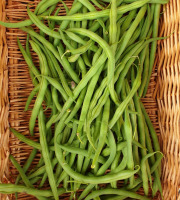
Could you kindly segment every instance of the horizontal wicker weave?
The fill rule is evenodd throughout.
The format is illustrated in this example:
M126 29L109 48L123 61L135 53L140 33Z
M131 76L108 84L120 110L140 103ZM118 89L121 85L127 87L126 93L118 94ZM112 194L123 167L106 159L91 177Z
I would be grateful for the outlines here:
M180 200L180 196L178 196L178 189L180 186L180 107L179 96L180 92L179 88L180 82L180 32L179 28L180 20L180 0L170 0L169 4L163 7L162 17L160 27L160 35L166 36L171 35L167 40L159 42L158 47L158 51L154 68L147 96L143 100L145 106L148 112L158 134L162 150L164 154L162 169L162 179L164 198L166 200ZM15 128L29 137L28 126L28 122L30 115L30 111L23 112L26 99L32 88L27 66L24 61L22 56L18 48L16 40L18 36L24 44L26 35L22 32L16 29L6 29L0 26L0 113L0 154L1 158L0 167L0 182L14 182L17 172L8 160L9 153L13 154L22 166L28 156L31 148L22 143L9 133L9 125ZM14 22L27 18L26 10L27 4L31 6L37 5L38 1L24 0L0 0L0 20L4 21L7 20ZM0 194L0 200L11 199L15 198L10 195L4 195ZM35 198L22 193L18 199L35 199ZM40 155L37 155L33 165L37 163ZM71 6L73 0L66 1L68 6ZM34 61L38 63L37 57L34 54ZM39 139L37 129L35 140ZM61 12L62 16L65 12L62 8ZM155 198L160 200L160 197ZM62 199L69 199L64 197Z

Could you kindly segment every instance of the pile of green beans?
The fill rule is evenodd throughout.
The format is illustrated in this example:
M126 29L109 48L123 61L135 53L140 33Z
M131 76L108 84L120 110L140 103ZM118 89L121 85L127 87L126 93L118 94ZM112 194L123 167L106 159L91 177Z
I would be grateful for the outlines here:
M30 136L34 136L34 129L38 118L38 124L40 137L38 141L33 141L10 127L11 132L20 140L33 148L23 168L11 154L10 159L15 168L20 172L14 184L0 184L0 193L10 194L15 193L18 200L18 193L26 193L44 200L48 198L58 200L62 195L67 196L71 199L86 200L111 199L151 199L150 187L153 198L159 190L162 196L162 189L160 180L161 174L161 161L163 157L155 130L141 100L146 94L155 58L157 41L164 38L158 38L158 28L161 4L166 4L167 0L112 0L74 0L72 7L68 8L64 0L59 8L58 0L42 0L33 12L27 7L28 20L16 23L0 22L0 25L10 28L19 28L28 34L25 48L18 39L18 46L28 66L34 88L27 99L25 111L29 109L32 99L36 97L31 114L29 125ZM41 153L41 158L34 170L29 170L38 151ZM39 67L34 64L32 54L33 50L39 57ZM66 11L65 17L58 15L63 5ZM49 183L50 190L41 190L45 183ZM144 196L136 193L142 186L144 190ZM50 116L46 116L46 109L52 110ZM33 29L32 24L40 29L36 33ZM118 181L122 181L124 186L118 187ZM101 184L106 184L102 188Z

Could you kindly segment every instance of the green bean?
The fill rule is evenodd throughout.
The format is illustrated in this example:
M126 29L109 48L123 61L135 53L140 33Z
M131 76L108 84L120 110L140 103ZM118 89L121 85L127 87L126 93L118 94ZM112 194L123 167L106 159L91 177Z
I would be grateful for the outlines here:
M52 98L55 105L58 111L61 112L62 108L61 103L60 105L59 101L58 97L59 99L57 91L54 87L52 90Z
M25 111L27 111L30 104L32 100L36 94L39 90L40 89L40 85L38 83L38 85L34 87L29 96L26 102L26 104L24 110Z
M162 0L164 1L158 0L150 0L150 2L148 3L155 4L153 3L158 4L166 4L170 1L166 0ZM134 2L134 0L124 0L125 3L129 3Z
M69 116L68 117L65 122L67 124L71 119L72 121L72 119L75 115L79 109L82 104L84 97L86 93L86 86L82 91L78 99L74 108L71 112ZM86 73L86 69L83 61L82 58L79 58L78 60L79 66L82 72L82 76L83 78Z
M123 35L130 25L136 14L137 10L134 10L130 11L127 17L123 23L121 29L121 37Z
M85 198L85 200L89 200L95 197L108 194L112 194L121 195L127 197L133 198L136 199L145 200L149 200L149 198L144 196L142 196L133 192L127 191L128 190L118 189L100 189L102 190L98 190L93 192Z
M82 57L86 65L87 66L91 68L92 66L88 57L87 53L86 51L83 55L82 53Z
M87 20L83 20L82 23L82 28L85 28L86 30L88 23L88 21ZM87 13L87 8L85 7L82 8L82 13ZM75 27L70 27L73 28Z
M35 197L40 196L45 197L49 197L53 196L53 194L51 190L38 190L33 188L29 188L21 185L7 184L0 184L0 192L2 193L11 194L16 192L21 193L25 193L35 196ZM58 195L64 194L66 192L64 188L58 188Z
M48 23L51 30L54 30L56 22L55 24L55 21L50 22L50 20ZM56 12L55 12L54 16L58 16L59 12L60 12L61 8L57 8ZM49 40L52 44L54 40L53 37L49 36Z
M17 138L30 146L35 147L33 148L40 149L41 151L41 147L40 144L29 139L14 129L10 127L10 130Z
M88 11L94 12L92 11L96 11L95 7L88 1L86 0L79 0L79 2L80 2L90 10ZM101 19L97 19L98 23L103 27L105 27L103 21ZM103 29L103 33L105 37L106 35L106 33L104 32L106 32L104 28ZM88 66L90 66L88 61L86 64ZM90 23L93 21L90 21L89 26L91 27L91 24ZM87 60L87 59L88 58L84 59Z
M90 31L83 29L79 29L73 28L75 29L70 29L68 30L79 34L88 36L89 37L93 40L99 43L102 48L103 48L106 53L109 60L108 65L108 84L110 84L110 88L109 86L111 96L112 96L114 102L118 104L118 99L115 93L113 83L114 74L115 64L115 60L113 56L113 54L109 46L101 37L94 33Z
M77 159L77 172L81 173L79 172L81 172L84 159L86 156L78 154ZM81 150L85 150L86 146L88 141L86 137L82 140L82 143L80 143L79 147L80 145L80 150L83 151ZM77 184L76 188L77 186L77 190L80 186L80 184Z
M137 143L139 139L138 140L137 127L137 116L134 114L132 114L130 115L131 119L132 125L134 136L133 145L133 153L134 161L135 165L138 165L139 163L139 156L138 147L142 148L142 147L144 148L146 147L141 146L143 145L139 146L137 144ZM129 104L129 108L134 111L135 111L135 106L133 100L131 100ZM130 87L128 82L126 79L126 93L127 95L130 91ZM136 145L134 142L134 141L136 141Z
M152 124L148 115L147 114L145 109L142 103L139 104L141 104L141 108L145 118L147 124L150 131L153 143L154 148L156 152L159 152L160 150L160 148L157 136ZM163 196L162 193L162 188L160 180L160 174L161 174L160 170L155 170L156 184L157 182L161 195L162 196ZM151 141L150 135L148 134L149 132L146 126L145 125L146 130L145 128L146 132L145 130L147 140L147 144L148 150L152 153L153 151ZM155 163L155 159L152 155L152 157L150 157L150 161L153 163L151 164ZM161 159L161 156L156 154L157 160ZM159 169L161 169L161 165L159 165Z
M66 21L70 20L74 21L91 20L99 18L101 18L109 16L110 11L109 9L105 9L107 10L99 11L90 12L86 14L76 14L69 16L44 16L43 18L47 19L60 21L64 20ZM138 0L140 1L134 2L131 4L121 6L118 8L117 9L117 13L118 15L123 14L127 12L141 7L147 4L150 0Z
M97 53L96 51L93 57L92 64L93 66L97 60L102 53L102 48L99 48L97 51Z
M95 6L96 6L101 9L105 9L104 8L99 2L95 0L91 0Z
M140 24L134 32L132 36L128 43L127 46L129 46L132 45L138 38L142 30L142 24L140 23ZM123 54L125 54L126 51ZM127 49L126 49L127 50Z
M146 53L144 65L142 77L142 83L139 89L139 93L138 91L140 97L142 97L144 89L146 84L148 73L150 60L149 55L149 44L146 51Z
M29 57L30 57L31 60L32 58L29 45L29 40L30 36L31 35L27 34L26 43L26 52Z
M93 140L96 145L97 141L98 135L100 131L100 126L101 126L100 122L102 118L102 111L100 114L96 119L94 131L93 136ZM89 142L88 149L88 155L87 159L86 157L83 165L82 172L80 173L84 174L85 174L85 173L87 170L89 166L90 162L89 156L92 154L93 150L93 148L91 144Z
M109 114L110 110L110 100L108 99L104 107L102 122L104 123L101 124L101 128L99 138L98 146L96 151L95 154L91 167L92 168L94 168L97 162L99 156L101 152L104 145L108 129Z
M65 123L66 125L69 121L73 120L72 119L80 108L83 102L84 96L85 98L86 90L88 89L84 88L81 93L77 101L75 106L66 120Z
M47 0L41 0L36 7L34 11L34 12L36 15L39 9Z
M83 104L80 117L77 131L77 135L78 133L80 137L81 136L81 132L83 127L83 125L85 121L86 117L90 102L91 98L92 98L93 92L97 83L98 79L103 68L103 65L102 65L96 74L95 76L94 74L94 76L90 82L88 87L87 90L87 91Z
M0 21L0 25L8 28L18 28L26 26L29 26L33 24L33 22L29 19L21 22L14 23L4 22Z
M74 171L68 164L64 165L63 164L63 157L61 149L56 145L55 144L56 151L56 155L58 155L58 158L57 156L59 163L60 163L67 174L76 180L82 183L98 184L101 183L109 183L113 181L124 179L131 177L131 176L139 171L139 168L135 170L125 170L121 172L115 174L102 176L97 177L91 176L85 176Z
M124 37L121 43L119 44L120 48L119 48L117 53L117 57L120 57L123 52L125 49L128 43L128 42L132 36L132 35L140 22L144 16L146 12L147 8L147 7L145 4L140 10L137 15L135 19L130 27L127 32L126 32Z
M73 63L77 61L80 55L81 54L75 54L77 55L73 55L69 57L68 56L68 61L71 63Z
M51 69L50 67L53 77L56 77L57 75L58 72L58 74L60 79L62 83L63 88L65 89L66 93L70 95L71 93L71 91L68 86L64 75L56 59L52 53L47 49L44 48L43 45L38 42L38 40L33 37L32 37L35 42L40 45L41 48L44 52L47 58L49 57L50 61L48 61L49 66L51 66ZM57 70L57 73L56 72Z
M75 14L73 13L77 13L82 7L82 4L80 2L74 1L72 6L70 10L67 15L69 16ZM65 30L69 24L71 22L67 21L62 21L61 26L60 24L59 30ZM55 39L54 42L54 46L58 46L58 45L60 41L57 39Z
M48 175L49 179L49 181L51 188L53 192L54 198L58 200L59 199L58 195L57 190L55 179L54 177L52 164L50 158L47 142L46 137L46 130L44 120L44 114L42 110L41 109L38 117L39 124L40 136L40 142L42 149L42 154L44 159L46 171Z
M84 45L88 42L84 40L76 34L72 32L66 30L65 32L70 39L80 44ZM95 52L98 50L97 46L93 45L90 47L90 51L91 50Z
M35 124L36 118L40 109L41 105L43 101L44 97L47 87L47 83L46 79L42 77L42 79L40 83L40 87L39 92L36 99L32 112L30 120L29 125L30 134L33 135L33 131ZM42 73L43 75L47 75L48 69L47 62L45 57L37 44L32 41L30 41L32 47L34 51L38 54L40 60L41 61L39 62L43 64Z
M34 65L31 59L28 55L27 53L22 46L22 45L19 40L19 38L17 38L17 42L21 52L30 70L30 72L31 70L33 74L34 74L37 78L39 74L40 76L40 73L36 67ZM39 81L41 80L39 79L38 79Z
M111 166L111 171L115 170L115 168L117 168L120 158L121 154L121 151L117 151L116 154L116 156ZM112 188L117 188L117 182L112 182L111 185Z
M104 52L100 57L96 63L87 73L80 82L77 86L73 92L74 97L72 98L74 99L70 98L69 98L64 105L63 109L59 115L57 117L54 122L58 121L69 108L73 102L78 96L82 89L86 86L88 82L92 77L95 74L105 61L107 57L106 56Z
M47 59L48 67L48 72L49 76L57 77L56 69L55 69L50 55L50 51L48 49L44 48L44 47L37 39L32 36L31 35L32 40L37 44L39 45L41 49L44 53Z
M155 170L156 172L156 170L159 166L163 157L163 154L161 152L161 156L159 156L154 164L151 168L151 175Z
M69 12L69 9L65 3L65 2L62 1L62 3L66 11L66 16Z
M146 167L146 163L145 163L147 159L157 153L162 153L160 152L152 152L154 153L150 153L146 155L146 156L142 158L141 163L141 171L147 170L145 169ZM148 195L148 191L149 189L148 185L148 181L147 177L142 177L143 181L143 186L145 193L145 195Z
M57 145L64 150L65 151L66 151L80 155L85 156L83 157L88 157L88 155L87 150L81 149L82 148L77 148L72 146L68 146L59 144ZM98 160L98 162L102 163L103 165L105 162L105 160L101 155ZM90 157L92 160L94 156L94 155L93 153Z
M64 179L67 175L68 177L68 174L64 171L63 171L57 181L57 185L59 185L59 183L61 183ZM72 166L74 163L76 156L76 154L71 154L69 162L69 165L72 169ZM59 162L59 164L60 164L60 163Z
M113 117L109 123L109 128L112 128L115 124L122 114L122 113L130 101L132 97L133 97L140 85L141 81L141 70L139 67L138 71L137 76L133 84L132 88L130 92L126 98L120 105L116 110L116 111Z
M155 130L149 117L145 109L143 104L140 102L140 105L144 116L148 127L149 128L153 143L154 149L156 151L160 151L160 147L157 135Z
M77 81L78 83L79 79L76 73L70 68L69 67L69 66L63 64L62 61L62 60L59 54L53 45L44 38L32 30L27 28L26 28L22 27L24 28L20 28L24 31L28 33L36 38L48 49L52 52L57 59L62 65L65 70L72 78L76 83Z
M21 177L23 181L27 187L33 188L33 186L30 182L26 175L25 176L25 172L24 171L16 160L11 154L9 157L12 163L16 168L20 174Z
M146 84L145 88L143 92L143 96L145 96L146 95L149 83L152 72L153 67L156 53L157 41L154 41L151 46L150 58L149 65L149 71ZM158 28L159 24L160 12L161 6L162 5L158 4L156 6L155 4L154 15L153 30L152 36L155 37L157 37L158 33Z
M87 193L88 195L91 190L92 192L92 189L96 186L93 184L89 184L83 191L79 197L78 196L78 200L80 200L84 199L87 195Z
M143 147L145 144L144 131L141 130L144 130L145 126L144 125L142 113L140 105L137 99L138 99L137 94L135 94L135 102L136 108L140 114L139 114L138 118L138 122L140 134L140 140L142 145L143 143ZM142 171L143 187L146 194L148 194L148 188L149 190L148 186L147 173L149 170L149 166L147 161L146 164L146 169L145 167L140 171ZM141 150L141 153L144 158L146 156L146 152L143 150ZM147 143L149 146L150 142L151 144L150 139L148 139L149 142ZM156 174L157 176L159 175L157 174ZM150 179L151 181L151 176Z
M95 7L92 5L90 1L84 0L77 0L86 7L87 7L89 11L96 11Z
M105 200L122 200L127 199L127 197L121 196L111 196L113 195L109 196L110 197L106 196L108 197L103 199Z
M150 39L145 42L144 43L138 50L136 49L138 46L138 45L131 49L133 50L129 52L129 54L135 50L136 50L136 51L133 57L131 58L130 59L126 65L126 67L124 67L124 62L122 62L120 66L118 66L116 73L115 80L117 80L117 78L118 78L117 89L116 88L118 94L121 89L123 82L124 79L123 79L126 75L127 74L129 69L133 63L136 59L138 55L143 49L147 45L152 41L154 40L158 40L162 38L152 38ZM120 76L122 77L118 77L118 76L119 74L122 70L123 70L123 71ZM128 58L130 58L126 56L125 59L125 61L126 63Z
M117 167L117 168L110 172L110 173L114 173L112 174L117 173L125 169L127 165L127 147L126 147L122 149L123 157L123 158L120 163Z
M33 185L38 182L41 178L42 177L36 177L32 179L31 178L30 183ZM42 198L42 197L41 196L41 198Z
M117 0L112 0L111 2L110 17L109 16L110 20L109 36L109 41L110 45L112 45L116 43L117 41ZM117 46L112 46L113 53L115 53L116 49ZM113 89L112 87L111 89Z
M29 179L35 178L35 177L40 175L46 172L45 166L41 166L43 167L38 168L38 170L37 170L28 176ZM55 166L57 163L58 162L56 158L55 157L52 161L52 166Z
M95 107L91 112L92 112L91 115L90 122L92 122L99 114L100 113L103 106L106 102L107 99L109 95L109 91L108 88L106 88L103 95L101 96L99 100L97 105Z
M28 158L23 167L24 174L25 173L26 173L30 166L37 153L37 149L33 149L30 154ZM16 179L15 184L17 185L19 182L21 178L20 174L19 174ZM15 196L17 200L18 197L18 194L16 192Z
M92 45L93 43L90 39L85 45L73 50L69 50L67 51L73 54L81 54L85 53Z
M58 179L62 173L62 168L60 164L58 163L56 167L56 171L54 175L56 182L57 187L58 186L57 183Z
M76 13L82 8L82 4L79 2L74 2L70 10L71 11L69 11L67 16L70 16ZM61 30L65 30L67 27L69 23L68 21L63 21L60 27Z
M125 133L125 138L127 142L127 168L129 169L133 169L134 167L133 153L132 146L133 135L132 134L132 127L129 114L126 108L125 113L125 121L124 125ZM130 180L130 185L133 185L134 179L134 177L131 177Z
M151 26L151 24L153 17L152 18L153 14L153 13L149 5L148 4L147 11L147 16L145 20L144 24L142 28L142 31L139 38L141 41L141 39L145 39L147 37L149 30Z
M54 78L53 78L46 76L41 76L44 78L55 88L61 93L62 97L66 100L68 99L68 96L59 82L59 81Z
M157 179L155 178L152 189L152 197L156 197L155 196L159 188L158 187Z
M8 22L4 22L0 21L0 25L1 25L8 28L19 28L29 26L30 26L34 23L29 19L19 22L13 23ZM53 11L56 7L56 5L54 5L50 7L49 10L48 10L41 14L44 15L49 15L52 11L53 13ZM41 19L43 18L41 16L37 16ZM36 14L35 11L34 14Z
M43 3L40 7L37 12L38 15L42 14L46 9L47 11L47 8L55 4L59 3L59 0L50 0L52 1L47 1Z
M14 166L16 167L20 174L22 178L22 179L27 187L32 188L33 188L33 186L30 182L26 175L25 174L23 170L19 164L11 154L9 157ZM40 200L44 200L44 198L39 196L36 197Z
M109 133L108 139L110 144L109 143L110 147L110 155L106 162L106 163L103 164L99 169L96 175L99 176L104 174L105 172L109 167L112 163L116 155L116 144L114 136L111 130Z
M117 151L121 151L125 146L126 148L127 142L122 142L118 144L117 145ZM110 153L110 148L105 148L102 152L102 156L105 157L109 155Z

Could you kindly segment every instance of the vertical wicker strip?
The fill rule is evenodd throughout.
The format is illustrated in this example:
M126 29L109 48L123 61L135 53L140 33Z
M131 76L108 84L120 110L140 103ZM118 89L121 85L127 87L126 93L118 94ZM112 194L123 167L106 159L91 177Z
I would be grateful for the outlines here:
M161 145L164 156L162 168L162 178L164 198L166 200L175 200L180 199L180 196L178 195L178 191L180 187L180 29L179 25L180 21L180 0L170 0L170 3L163 8L163 18L161 24L162 29L161 31L161 35L166 36L170 35L169 39L160 42L158 50L159 62L158 69L158 89L157 98L159 110L159 122L161 133Z
M6 41L6 30L3 26L0 29L0 160L1 158L0 165L0 181L2 182L6 182L8 181L9 171L8 165L9 149L9 128L8 118L9 108L8 87L8 72L7 63L8 49ZM4 21L6 17L5 8L5 0L1 0L0 3L0 20ZM4 195L0 194L0 200L7 199L7 195Z

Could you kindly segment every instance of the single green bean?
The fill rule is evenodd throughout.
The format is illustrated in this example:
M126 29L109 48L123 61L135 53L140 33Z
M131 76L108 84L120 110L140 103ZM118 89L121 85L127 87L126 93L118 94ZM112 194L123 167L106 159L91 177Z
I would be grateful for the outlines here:
M0 192L2 193L11 194L16 192L21 193L25 193L35 196L35 197L40 196L45 197L49 197L53 196L53 194L51 190L39 190L32 188L26 187L21 185L7 184L0 184ZM67 191L63 188L58 188L58 195L64 194Z
M24 110L25 111L27 111L30 104L32 100L39 90L40 89L40 85L39 84L35 86L31 92L26 102L26 104Z
M35 124L36 118L37 117L42 103L44 98L47 87L47 83L46 79L42 77L42 79L40 83L40 87L39 92L36 99L32 112L30 120L29 125L30 134L33 135L33 132ZM48 75L48 70L47 61L39 46L34 42L32 41L30 41L32 47L34 51L38 54L40 61L43 65L42 72L43 75Z
M47 8L55 4L59 3L59 0L52 0L48 1L45 1L40 7L37 12L38 15L42 14L46 9L47 11Z
M149 71L147 79L145 88L143 92L143 96L145 96L146 95L149 83L152 72L153 67L154 65L155 57L156 53L157 41L154 41L151 46L150 58L149 67ZM152 37L156 37L158 36L158 32L159 28L158 30L160 16L160 12L161 6L160 4L156 4L155 7L154 11L154 15L153 30Z
M95 151L95 155L92 163L91 168L95 168L95 166L97 162L99 156L102 150L105 143L107 133L108 129L109 116L110 112L110 100L109 97L104 107L102 122L100 131L99 140L96 152Z
M46 138L46 131L44 119L44 114L42 110L41 109L38 117L38 118L40 134L40 142L42 149L42 154L44 159L46 171L48 175L49 179L49 181L51 188L52 189L54 198L57 200L59 199L56 185L55 179L54 177L52 164L50 158L49 149L48 151L48 146Z
M53 20L62 21L62 20L66 21L70 20L77 21L87 20L91 20L99 18L101 18L109 16L110 11L109 9L105 9L107 10L99 11L90 12L86 14L76 14L69 16L45 16L42 18ZM131 3L131 4L121 6L118 8L117 9L117 13L118 15L123 14L127 12L141 7L147 4L150 0L139 0L139 1Z
M98 190L93 192L84 199L86 200L90 200L95 197L108 194L122 195L123 196L132 198L136 199L145 200L149 200L149 198L144 196L142 196L133 192L131 192L126 190L120 189L100 189L102 190Z
M105 172L109 167L112 163L116 155L116 144L114 136L112 132L113 131L109 131L108 139L109 141L110 151L110 155L106 162L99 168L96 175L99 176L104 174Z

